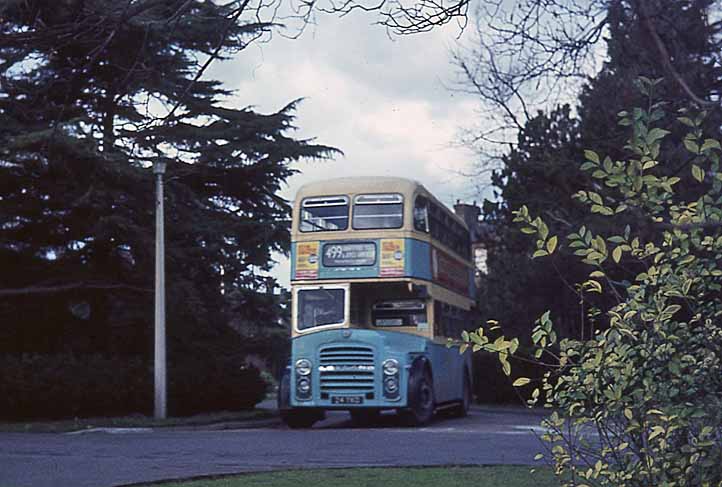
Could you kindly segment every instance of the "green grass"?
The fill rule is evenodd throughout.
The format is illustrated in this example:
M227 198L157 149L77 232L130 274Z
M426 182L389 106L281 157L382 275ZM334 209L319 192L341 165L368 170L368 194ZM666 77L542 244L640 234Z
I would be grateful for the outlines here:
M154 427L187 426L201 426L219 423L266 419L276 416L276 411L267 409L255 409L246 411L209 413L185 417L173 417L161 420L146 416L140 415L117 417L80 418L68 420L24 422L0 422L0 432L59 433L87 429L105 427L120 428L141 427L145 428Z
M559 485L549 468L537 468L530 474L531 466L490 466L488 467L435 467L413 468L364 468L284 471L278 472L248 474L219 478L156 484L152 484L161 487L290 487L322 485L345 487L528 487L558 487Z

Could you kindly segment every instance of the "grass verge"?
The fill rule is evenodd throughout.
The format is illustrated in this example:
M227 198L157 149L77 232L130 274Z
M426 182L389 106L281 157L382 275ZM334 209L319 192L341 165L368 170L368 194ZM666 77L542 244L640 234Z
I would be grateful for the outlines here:
M118 417L79 418L68 420L24 422L0 422L0 432L58 433L95 428L165 427L178 426L198 426L211 425L217 423L230 423L244 421L267 419L276 416L276 411L269 409L256 409L246 411L209 413L185 417L175 417L159 420L152 417L137 415Z
M398 487L556 487L560 486L549 467L536 468L534 472L530 474L531 466L489 466L487 467L434 467L412 468L366 468L301 470L247 474L218 478L144 485L162 487L296 487L300 485L324 485L350 487L377 487L381 486Z

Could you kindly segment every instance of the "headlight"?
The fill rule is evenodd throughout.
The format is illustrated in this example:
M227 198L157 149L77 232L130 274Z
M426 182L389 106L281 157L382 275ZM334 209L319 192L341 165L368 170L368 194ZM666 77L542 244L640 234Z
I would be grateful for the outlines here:
M296 361L295 367L296 373L301 376L306 376L310 374L312 370L312 365L310 361L306 359L300 359Z
M388 359L383 362L382 367L384 375L394 375L398 374L399 370L399 362L394 359Z
M384 384L385 390L391 394L393 394L397 392L398 388L398 382L396 378L394 377L388 377L387 379L386 377Z
M297 382L297 387L298 391L302 393L306 393L310 391L310 383L309 379L304 377L305 378L300 378Z

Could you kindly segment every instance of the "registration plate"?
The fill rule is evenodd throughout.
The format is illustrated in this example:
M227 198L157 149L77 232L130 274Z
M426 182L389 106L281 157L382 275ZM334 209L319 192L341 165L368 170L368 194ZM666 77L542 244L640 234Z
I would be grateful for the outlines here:
M332 396L331 399L332 404L363 404L363 396Z

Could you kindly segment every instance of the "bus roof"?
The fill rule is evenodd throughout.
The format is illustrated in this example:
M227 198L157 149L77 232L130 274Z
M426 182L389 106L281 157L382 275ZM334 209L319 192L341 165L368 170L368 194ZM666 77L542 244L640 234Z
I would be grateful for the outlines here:
M296 195L296 204L306 197L321 196L352 195L371 193L399 193L412 196L414 192L419 192L445 209L449 214L466 228L467 226L463 219L441 202L420 183L414 180L400 177L380 177L368 176L364 177L344 177L327 179L304 184L298 191Z

